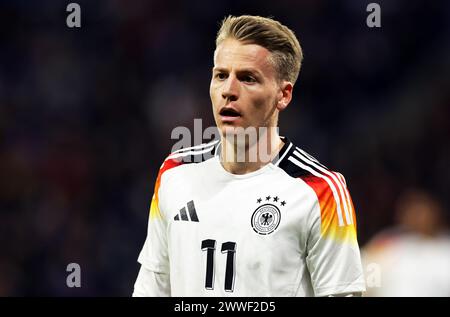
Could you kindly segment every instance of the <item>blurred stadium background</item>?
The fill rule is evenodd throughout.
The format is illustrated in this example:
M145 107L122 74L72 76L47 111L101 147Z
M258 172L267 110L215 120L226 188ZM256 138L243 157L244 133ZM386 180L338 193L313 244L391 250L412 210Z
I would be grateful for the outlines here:
M193 118L203 118L203 126L213 125L208 91L215 35L220 20L226 15L253 14L274 17L295 30L303 47L305 58L293 102L281 117L281 131L329 166L345 174L357 211L360 246L364 247L378 234L398 224L396 212L399 197L410 188L417 188L431 195L444 211L440 224L448 220L450 200L450 1L325 1L321 0L195 1L74 1L81 5L82 28L70 30L66 25L66 5L72 1L22 1L0 1L0 296L130 296L139 267L136 260L145 238L149 205L158 168L176 140L170 140L171 130L177 126L193 127ZM82 288L66 288L66 265L72 262L80 263L82 272ZM371 29L366 26L366 5L371 2L380 3L382 12L382 27Z

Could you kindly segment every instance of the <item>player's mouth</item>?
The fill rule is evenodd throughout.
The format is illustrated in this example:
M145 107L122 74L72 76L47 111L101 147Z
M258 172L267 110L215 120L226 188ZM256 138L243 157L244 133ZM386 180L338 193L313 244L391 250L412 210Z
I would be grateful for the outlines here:
M220 110L219 114L221 118L222 122L226 123L229 122L229 123L233 122L237 120L241 117L241 114L234 108L230 106L225 106Z

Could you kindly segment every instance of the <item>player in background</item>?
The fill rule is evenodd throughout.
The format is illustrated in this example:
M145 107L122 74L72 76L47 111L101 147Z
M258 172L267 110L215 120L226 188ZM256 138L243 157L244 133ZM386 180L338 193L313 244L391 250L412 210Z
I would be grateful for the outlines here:
M380 232L364 247L362 254L363 262L368 269L367 288L366 296L381 297L450 297L450 238L444 206L438 199L424 189L411 188L404 191L397 200L394 212L395 220L395 225Z
M343 176L329 169L294 144L286 137L279 136L277 128L279 113L289 105L302 60L302 50L294 33L287 27L272 19L255 16L228 16L223 22L217 36L210 90L213 114L221 136L220 140L180 150L168 156L160 168L151 204L147 237L138 259L141 266L135 285L133 296L353 296L362 294L365 287L356 232L356 219L353 204ZM247 131L256 131L256 137L247 136Z

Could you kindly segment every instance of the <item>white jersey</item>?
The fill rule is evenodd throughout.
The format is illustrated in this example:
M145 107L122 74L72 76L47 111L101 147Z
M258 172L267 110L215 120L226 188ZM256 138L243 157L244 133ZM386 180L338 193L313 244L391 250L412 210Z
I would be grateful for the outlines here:
M418 233L403 231L398 226L398 230L383 232L373 239L363 252L363 261L368 267L377 268L368 274L368 289L367 296L384 297L450 297L450 237L445 234L433 237L423 236Z
M353 205L343 175L329 170L312 157L292 144L287 138L285 144L277 160L256 171L242 175L231 174L224 169L217 154L198 163L184 163L187 158L192 162L197 158L217 151L218 141L177 152L167 158L160 169L151 205L147 238L138 260L144 268L157 273L170 274L170 296L319 296L366 291L356 233L356 221Z

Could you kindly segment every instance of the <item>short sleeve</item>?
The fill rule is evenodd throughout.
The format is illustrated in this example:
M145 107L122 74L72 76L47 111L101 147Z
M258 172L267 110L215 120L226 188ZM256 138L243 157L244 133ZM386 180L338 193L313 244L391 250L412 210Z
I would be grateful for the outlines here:
M169 269L166 228L167 228L167 222L162 215L159 209L159 204L154 195L152 199L148 224L147 236L138 258L138 262L148 269L158 273L168 273Z
M324 296L354 292L365 292L365 284L359 248L357 240L356 223L356 217L353 204L344 179L341 174L330 172L328 177L321 177L311 175L302 179L314 190L318 200L309 214L308 225L307 253L306 260L315 296Z
M156 182L153 196L151 201L148 225L147 236L143 247L138 258L138 262L148 269L158 273L169 273L169 259L168 252L167 229L167 220L164 211L160 209L164 186L163 181L163 174L168 170L181 164L181 162L176 160L166 159L160 168Z

